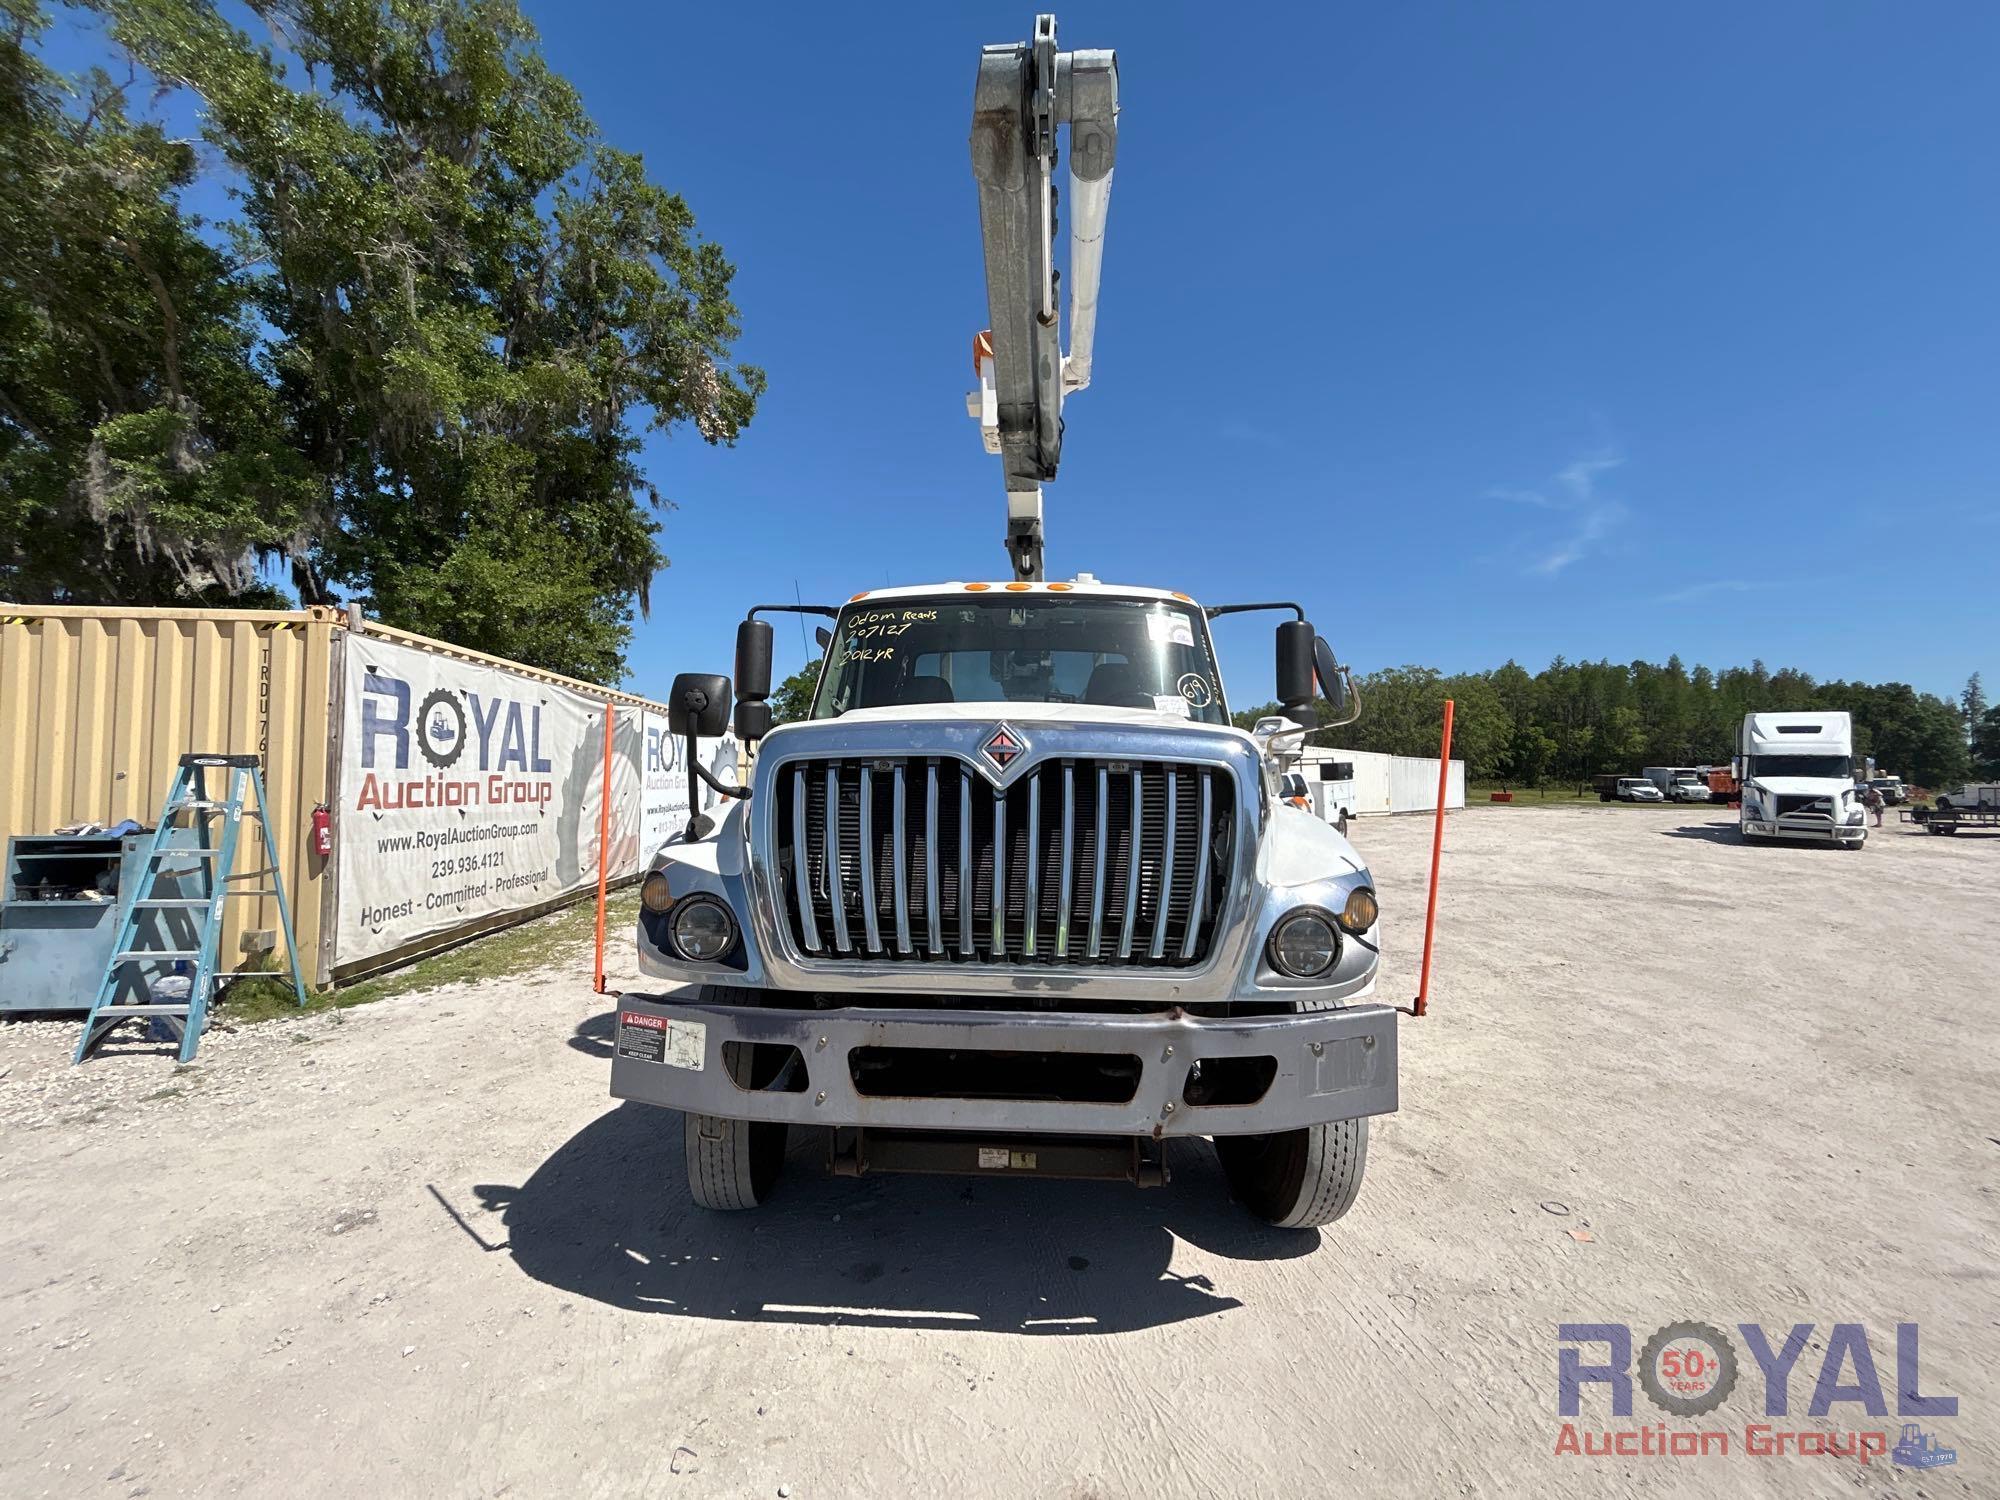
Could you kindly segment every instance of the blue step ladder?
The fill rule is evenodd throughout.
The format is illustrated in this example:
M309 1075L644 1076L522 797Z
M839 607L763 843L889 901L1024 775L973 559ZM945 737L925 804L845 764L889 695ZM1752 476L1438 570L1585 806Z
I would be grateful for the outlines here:
M154 831L148 856L133 888L121 892L118 933L72 1061L80 1065L122 1023L158 1019L178 1038L180 1063L194 1059L216 983L217 955L226 903L231 896L276 896L290 972L268 977L289 978L301 1008L306 1000L294 931L268 815L260 760L255 755L185 754L182 758ZM256 820L266 865L262 870L234 872L242 820ZM187 995L159 998L160 981L174 975L186 975ZM244 886L236 883L267 878L270 885ZM211 774L222 784L211 791Z

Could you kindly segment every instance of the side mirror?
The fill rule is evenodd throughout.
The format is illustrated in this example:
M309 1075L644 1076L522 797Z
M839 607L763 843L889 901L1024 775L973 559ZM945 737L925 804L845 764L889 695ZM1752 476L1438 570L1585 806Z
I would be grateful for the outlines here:
M729 727L731 698L730 681L726 676L683 672L675 677L669 699L669 731L678 736L714 737L723 734Z
M1278 625L1276 635L1276 682L1277 696L1288 717L1301 726L1312 727L1315 721L1312 705L1313 693L1315 635L1311 624L1294 619Z
M1322 638L1315 637L1312 644L1313 672L1321 695L1333 710L1336 717L1325 727L1333 727L1354 722L1360 715L1359 697L1348 668L1339 665L1329 644Z
M736 716L736 728L739 737L747 741L758 740L769 730L771 717L767 702L771 688L773 628L768 622L751 618L738 625L735 652L735 677L740 700Z
M828 627L820 626L815 628L815 640L823 654L832 647L833 635Z

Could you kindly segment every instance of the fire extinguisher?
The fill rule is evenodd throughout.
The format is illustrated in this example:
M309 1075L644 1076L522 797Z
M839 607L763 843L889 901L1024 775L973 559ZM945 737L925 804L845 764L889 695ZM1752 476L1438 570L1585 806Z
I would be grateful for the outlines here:
M329 809L324 803L315 807L311 816L311 839L313 851L322 858L330 856L333 850L333 836Z

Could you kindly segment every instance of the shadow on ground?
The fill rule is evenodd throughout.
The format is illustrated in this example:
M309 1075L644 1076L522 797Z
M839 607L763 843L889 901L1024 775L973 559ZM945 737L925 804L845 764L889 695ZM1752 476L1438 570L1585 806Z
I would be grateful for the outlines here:
M1742 836L1737 821L1728 821L1689 825L1659 830L1661 836L1749 847L1751 842ZM1831 840L1806 837L1795 838L1759 839L1757 843L1792 848L1841 849L1846 847Z
M1738 824L1733 821L1688 825L1658 830L1661 836L1704 841L1715 843L1742 843Z
M576 1027L574 1033L567 1041L568 1046L587 1055L607 1060L613 1056L613 1041L616 1029L617 1010L613 1009L588 1018Z
M555 1288L626 1310L720 1320L967 1329L1038 1334L1111 1333L1166 1325L1242 1306L1225 1286L1168 1270L1177 1237L1234 1260L1280 1260L1309 1254L1320 1244L1318 1231L1284 1232L1261 1226L1230 1201L1212 1148L1200 1141L1171 1143L1169 1186L1142 1190L1128 1184L930 1177L833 1178L825 1172L825 1132L795 1128L785 1180L765 1208L742 1214L709 1213L688 1202L680 1114L627 1103L594 1120L547 1159L523 1185L476 1184L471 1193L507 1226L506 1244L494 1243L437 1197L474 1242L491 1251L508 1249L522 1272Z

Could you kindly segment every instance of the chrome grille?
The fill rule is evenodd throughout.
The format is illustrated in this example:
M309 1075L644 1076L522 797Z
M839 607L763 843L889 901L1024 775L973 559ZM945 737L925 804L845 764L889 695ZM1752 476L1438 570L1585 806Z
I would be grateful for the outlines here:
M1781 794L1776 795L1776 815L1781 818L1814 819L1821 821L1831 821L1833 814L1832 799L1823 795Z
M1147 760L1051 758L1001 789L955 756L794 760L777 768L772 801L778 869L773 884L789 936L802 953L816 958L972 964L1192 966L1207 958L1225 896L1236 831L1233 775L1220 767Z

